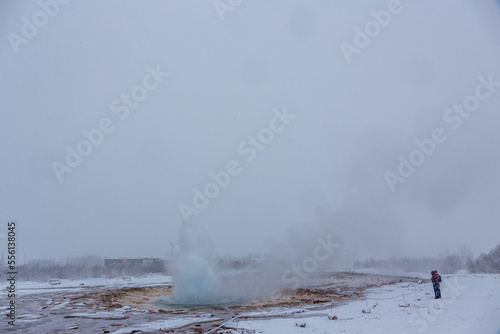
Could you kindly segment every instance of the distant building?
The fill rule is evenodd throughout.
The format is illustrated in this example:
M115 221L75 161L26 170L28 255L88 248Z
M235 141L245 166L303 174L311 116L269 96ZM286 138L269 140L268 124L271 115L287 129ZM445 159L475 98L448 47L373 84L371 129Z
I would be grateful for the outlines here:
M117 259L104 259L104 266L110 269L121 270L138 270L148 272L162 272L164 269L164 263L163 259L157 258L121 258Z

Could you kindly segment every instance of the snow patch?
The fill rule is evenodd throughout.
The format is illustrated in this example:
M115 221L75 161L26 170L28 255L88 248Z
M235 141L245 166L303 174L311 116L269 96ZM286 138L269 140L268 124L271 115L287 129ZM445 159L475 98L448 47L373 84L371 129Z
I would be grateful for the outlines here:
M112 333L113 334L126 334L130 333L134 331L140 331L147 332L159 330L172 329L185 326L192 324L204 322L219 321L223 319L219 318L213 318L209 316L201 316L203 317L180 318L164 320L155 321L138 325L131 326L124 328L122 328Z

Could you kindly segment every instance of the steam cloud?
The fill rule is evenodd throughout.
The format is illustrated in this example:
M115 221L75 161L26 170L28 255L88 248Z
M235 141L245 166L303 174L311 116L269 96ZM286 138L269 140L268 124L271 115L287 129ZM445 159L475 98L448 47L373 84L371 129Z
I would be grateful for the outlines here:
M200 227L192 223L182 224L180 237L181 245L181 254L176 260L175 266L174 285L174 302L178 304L212 304L217 301L219 294L219 279L213 268L213 247L205 231Z

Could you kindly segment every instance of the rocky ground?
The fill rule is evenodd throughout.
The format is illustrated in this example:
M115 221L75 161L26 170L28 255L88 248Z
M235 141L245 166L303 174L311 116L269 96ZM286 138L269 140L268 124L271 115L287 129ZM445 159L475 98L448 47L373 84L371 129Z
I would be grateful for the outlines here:
M111 288L104 286L81 287L77 289L71 288L52 291L22 294L16 301L18 309L18 315L15 329L9 328L6 321L0 322L0 332L8 329L21 333L185 333L205 333L211 330L222 333L235 327L224 327L224 323L236 317L243 320L267 318L288 317L293 316L305 309L327 309L348 301L361 298L366 289L377 286L402 282L413 282L419 279L413 278L343 272L323 272L307 280L300 288L282 291L281 298L255 301L244 305L207 307L192 309L165 309L158 305L158 298L171 295L174 289L169 283L150 286L123 287ZM238 279L233 276L225 279L232 280Z

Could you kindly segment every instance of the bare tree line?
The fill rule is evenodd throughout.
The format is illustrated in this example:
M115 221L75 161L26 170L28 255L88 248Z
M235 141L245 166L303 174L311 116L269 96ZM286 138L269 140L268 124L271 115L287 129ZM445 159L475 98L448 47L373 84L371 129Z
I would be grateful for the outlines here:
M435 269L444 274L451 274L456 273L461 270L465 270L470 273L500 273L500 243L487 253L481 253L478 257L474 258L469 247L462 244L456 254L446 254L436 258L424 257L426 258L410 258L406 257L398 258L391 258L387 260L376 260L372 258L362 261L357 260L354 264L355 269L367 268L386 269L400 269L409 272L427 272Z
M161 265L135 265L130 263L126 263L116 266L106 266L104 258L94 255L68 257L65 259L37 259L28 261L24 264L16 265L17 275L17 279L23 281L47 281L51 279L75 279L98 278L114 278L126 276L140 276L155 273L171 274L169 270L169 261L163 260ZM255 257L250 255L248 256L238 257L227 255L222 255L216 257L216 264L219 269L239 269L255 263ZM0 269L6 269L5 255L0 256ZM5 279L7 270L1 270L0 279Z

